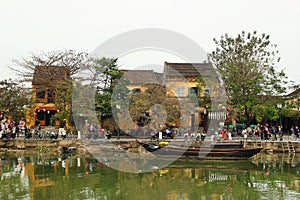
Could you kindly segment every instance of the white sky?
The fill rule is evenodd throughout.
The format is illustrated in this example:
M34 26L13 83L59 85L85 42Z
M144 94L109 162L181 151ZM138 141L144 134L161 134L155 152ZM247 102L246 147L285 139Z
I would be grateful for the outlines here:
M125 0L87 0L83 1L67 0L3 0L0 4L0 62L1 76L0 80L15 76L7 67L12 64L12 60L27 57L32 53L37 53L44 51L74 49L78 51L92 51L103 42L120 33L140 28L160 28L172 30L187 36L203 47L207 52L211 52L214 48L213 38L218 38L226 33L234 37L243 30L252 32L256 30L259 34L264 33L271 35L271 42L278 45L279 54L282 58L281 63L290 79L298 83L300 82L298 66L300 59L298 48L300 44L300 0L204 0ZM121 66L135 66L134 60L132 63L123 61ZM170 58L164 60L171 62Z

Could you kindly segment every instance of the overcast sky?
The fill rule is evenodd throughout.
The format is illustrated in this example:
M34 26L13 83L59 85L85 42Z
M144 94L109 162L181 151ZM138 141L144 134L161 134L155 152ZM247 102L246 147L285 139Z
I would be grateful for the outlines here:
M9 71L8 66L12 65L12 60L27 57L32 53L47 52L47 51L72 49L91 52L103 42L118 34L140 28L157 28L168 29L183 34L201 45L205 51L211 52L214 48L213 38L218 38L226 33L234 37L243 30L247 32L256 30L259 34L264 33L271 35L271 42L278 45L279 54L282 58L281 63L290 79L298 83L300 82L298 66L300 62L299 50L300 42L300 0L205 0L207 1L195 0L109 0L105 1L99 0L87 0L83 1L67 0L9 0L0 2L0 47L1 51L0 58L1 80L15 76ZM134 61L128 62L120 60L123 67L135 65ZM172 57L162 54L161 59L172 62ZM136 57L132 55L131 59Z

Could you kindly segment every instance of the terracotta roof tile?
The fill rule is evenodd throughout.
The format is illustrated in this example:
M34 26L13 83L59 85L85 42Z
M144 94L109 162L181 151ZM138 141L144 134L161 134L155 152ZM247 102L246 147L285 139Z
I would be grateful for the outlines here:
M152 70L124 70L124 77L126 77L131 83L131 85L136 85L151 84L160 84L163 76L161 73L157 73Z
M212 70L212 64L210 63L173 63L165 62L164 73L166 77L182 77L187 78L191 77L204 76L208 73L207 72Z

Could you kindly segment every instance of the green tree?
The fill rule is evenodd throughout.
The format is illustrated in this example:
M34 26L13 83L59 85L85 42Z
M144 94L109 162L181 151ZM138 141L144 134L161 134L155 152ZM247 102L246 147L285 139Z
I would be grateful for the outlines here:
M219 40L215 39L214 40L217 49L210 54L210 59L219 72L224 83L226 94L228 98L228 105L232 108L233 114L233 118L237 119L237 113L243 114L249 123L249 113L252 112L253 108L262 104L261 97L281 94L286 92L287 78L283 70L278 70L277 65L279 61L277 46L270 43L270 36L265 34L258 36L256 32L250 33L245 33L244 31L236 37L231 37L226 34Z
M120 87L116 88L115 88L118 83L118 80L122 77L123 73L122 71L118 69L117 63L117 59L113 58L103 58L105 57L99 59L99 58L95 59L93 63L94 63L93 67L94 73L93 81L96 86L96 109L102 113L102 114L111 116L112 106L112 104L117 104L117 102L112 102L112 95L114 91L114 89L121 89Z
M86 68L89 72L90 76L89 76L88 80L90 87L94 87L96 91L95 99L95 103L96 111L98 115L98 120L102 122L107 119L111 119L113 115L112 111L119 112L119 106L126 106L126 100L128 93L126 86L126 80L121 79L123 73L118 67L116 58L107 58L104 57L100 58L90 58ZM114 129L117 127L111 127L107 129ZM114 122L110 124L115 124Z
M12 119L19 120L25 113L25 108L24 106L29 104L29 101L27 89L22 85L21 84L10 79L6 80L0 81L0 112L6 116L7 117L11 115Z
M129 109L131 118L135 121L141 126L147 125L151 122L154 126L154 128L159 129L158 124L164 121L157 122L153 120L158 120L164 118L162 115L165 114L165 123L170 124L176 123L175 124L179 125L180 123L181 112L180 105L177 98L172 95L172 92L168 90L165 86L158 84L147 84L142 87L145 87L145 91L141 92L135 93L131 95ZM163 114L161 108L162 108L167 112ZM156 107L155 105L160 105L161 107ZM151 108L153 113L149 113ZM151 114L154 115L156 116L151 116Z

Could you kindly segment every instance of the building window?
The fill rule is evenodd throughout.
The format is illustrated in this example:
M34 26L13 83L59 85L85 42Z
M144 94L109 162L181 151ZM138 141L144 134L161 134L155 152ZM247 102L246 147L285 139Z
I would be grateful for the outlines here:
M48 103L55 103L54 100L55 99L54 96L55 98L54 91L53 90L48 90Z
M207 87L205 87L204 91L204 95L205 97L209 97L210 95L210 89Z
M45 91L37 91L36 94L36 98L39 99L44 99L45 97Z
M199 95L199 88L197 87L189 87L188 95L191 96L189 95L194 95L198 97Z
M180 86L176 88L176 96L179 97L184 97L185 95L185 88L182 86Z

